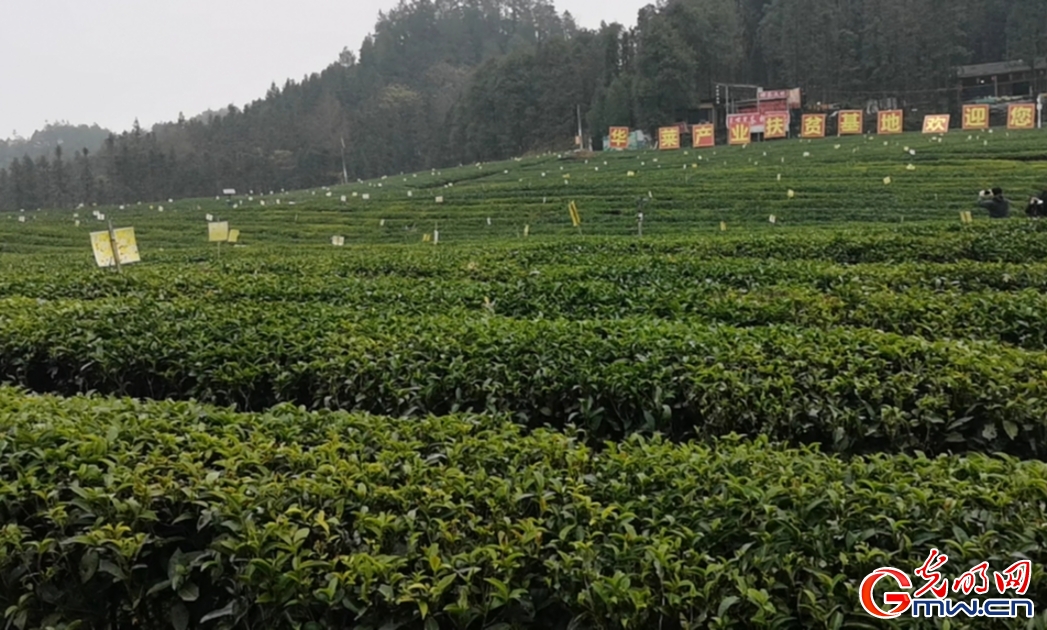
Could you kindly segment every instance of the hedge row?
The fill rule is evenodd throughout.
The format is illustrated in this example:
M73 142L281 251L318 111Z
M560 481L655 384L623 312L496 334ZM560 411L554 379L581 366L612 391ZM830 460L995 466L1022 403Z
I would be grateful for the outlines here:
M341 310L312 305L241 304L235 310L189 303L127 302L24 304L22 309L6 308L0 318L0 376L39 391L69 393L93 390L154 399L193 399L260 411L280 402L394 415L480 411L513 413L520 422L533 426L577 421L598 437L617 438L633 432L661 431L675 438L766 433L777 439L803 443L818 442L839 452L997 450L1025 457L1044 456L1047 433L1047 353L1022 351L992 343L968 341L932 341L863 329L736 328L640 320L585 322L444 316L354 320Z
M124 274L88 273L74 263L60 258L45 263L21 261L0 277L0 297L24 297L54 299L95 299L120 296L160 299L187 297L208 301L232 302L243 300L286 302L314 301L349 306L385 306L392 302L431 310L457 304L467 304L485 296L502 299L542 300L541 309L550 314L568 313L571 307L584 308L592 301L621 305L620 312L635 312L654 297L688 299L730 289L752 291L771 288L803 288L832 292L861 288L870 291L994 291L1047 290L1047 263L991 263L966 261L954 263L842 264L817 260L778 261L747 258L696 259L685 254L586 254L584 258L566 254L530 262L506 252L456 252L447 258L391 248L368 248L345 257L329 251L300 253L283 258L272 254L254 254L217 266L168 262L127 268ZM570 291L593 293L588 302Z
M239 414L188 403L138 403L122 399L41 397L2 387L0 396L0 607L11 627L98 628L425 628L816 628L873 627L858 605L857 585L872 569L889 564L913 572L935 545L953 559L943 572L953 578L983 559L1001 571L1017 557L1032 559L1034 571L1028 598L1047 602L1047 505L1047 465L1005 458L877 456L847 460L735 437L700 446L637 437L593 451L576 432L526 432L506 419L464 416L395 419L278 407L264 414ZM901 619L900 627L935 628L928 620ZM976 627L957 617L952 628Z

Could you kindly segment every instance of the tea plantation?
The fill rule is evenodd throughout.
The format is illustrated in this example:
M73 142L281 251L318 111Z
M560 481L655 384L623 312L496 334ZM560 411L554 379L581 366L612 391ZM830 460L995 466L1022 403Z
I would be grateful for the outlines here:
M608 628L1047 628L1047 224L1024 218L1027 196L1047 188L1047 133L986 133L787 141L694 151L535 156L307 191L246 190L232 199L146 200L120 208L34 209L0 214L0 408L0 625L7 628L599 629ZM934 546L951 558L941 571L950 581L982 561L1001 572L1017 559L1032 560L1033 619L873 619L858 604L861 579L880 566L914 573ZM95 268L88 236L109 222L135 230L143 262L116 270ZM977 191L997 184L1016 202L1011 220L991 222L974 203ZM242 231L238 245L207 243L207 215ZM582 225L572 226L569 202L576 202Z

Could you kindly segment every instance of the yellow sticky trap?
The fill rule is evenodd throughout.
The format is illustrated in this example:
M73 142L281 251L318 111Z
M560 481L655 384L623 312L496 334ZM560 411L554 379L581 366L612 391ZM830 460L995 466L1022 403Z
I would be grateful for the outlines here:
M725 231L727 230L727 226L725 222L721 220L720 225L720 229L721 231Z
M890 185L892 182L892 180L890 176L888 176L883 179L883 183L886 185Z
M774 215L770 215L769 218L769 222L772 224L776 224L776 216Z
M635 172L633 171L628 171L627 173L627 177L633 177L635 176Z
M120 263L125 264L140 262L140 257L135 238L134 228L121 228L113 231L113 236L115 240ZM115 262L109 232L104 231L90 233L92 247L97 265L104 268L114 266Z
M113 266L115 263L112 249L112 245L108 231L103 231L99 232L91 232L90 237L91 243L95 259L98 266L103 268Z
M912 164L910 164L905 168L909 171L915 171L916 169L916 167Z
M229 232L228 243L237 243L240 233L239 229L231 229Z
M569 205L569 212L573 227L580 227L581 222L580 220L580 216L577 209L576 203L573 200Z
M209 242L223 242L228 241L229 235L229 226L228 222L210 222L208 225L208 238Z
M525 225L524 228L523 233L524 237L528 237L529 235L529 225Z
M793 199L795 196L795 191L791 189L790 188L787 192L787 196L789 199Z

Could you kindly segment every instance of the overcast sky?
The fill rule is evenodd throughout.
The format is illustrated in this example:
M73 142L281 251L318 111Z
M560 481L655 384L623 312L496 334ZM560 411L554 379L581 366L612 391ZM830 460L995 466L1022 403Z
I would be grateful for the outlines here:
M74 124L98 124L116 131L128 130L137 116L144 129L158 122L175 120L181 111L188 116L233 104L240 106L262 96L274 80L280 86L289 78L297 80L332 63L345 45L357 52L364 37L372 31L379 11L396 6L395 0L0 0L0 138L9 137L15 131L26 137L49 121L66 120ZM596 28L601 20L634 26L638 9L654 0L555 0L558 11L570 11L581 27Z

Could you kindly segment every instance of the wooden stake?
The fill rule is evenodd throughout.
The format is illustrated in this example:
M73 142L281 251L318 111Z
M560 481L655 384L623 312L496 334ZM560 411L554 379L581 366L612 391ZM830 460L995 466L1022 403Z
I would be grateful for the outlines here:
M107 220L108 228L108 233L116 269L118 273L122 273L122 269L120 261L120 257L114 230L111 219Z

